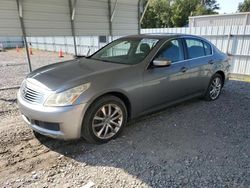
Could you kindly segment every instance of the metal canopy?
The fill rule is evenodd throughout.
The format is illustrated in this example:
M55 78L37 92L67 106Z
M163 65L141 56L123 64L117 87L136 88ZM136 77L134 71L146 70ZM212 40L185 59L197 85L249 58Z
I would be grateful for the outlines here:
M108 35L112 34L118 36L138 33L138 0L18 0L18 4L16 0L0 0L0 36L23 36L21 24L19 20L19 16L22 18L26 36L70 36L75 35L79 36L100 35ZM110 22L112 26L110 29Z
M77 55L76 36L92 36L96 35L119 36L140 33L140 28L141 14L140 8L141 4L141 0L0 0L0 36L23 36L26 49L27 58L29 66L29 70L32 71L28 48L27 40L26 37L47 36L73 36L75 55Z

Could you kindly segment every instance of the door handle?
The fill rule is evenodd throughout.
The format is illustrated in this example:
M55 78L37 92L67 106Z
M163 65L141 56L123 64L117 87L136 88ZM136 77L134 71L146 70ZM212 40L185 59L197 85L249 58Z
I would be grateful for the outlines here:
M187 67L182 67L181 70L181 72L185 73L188 69Z
M212 64L210 65L214 64L214 61L213 60L209 60L208 63L208 64Z

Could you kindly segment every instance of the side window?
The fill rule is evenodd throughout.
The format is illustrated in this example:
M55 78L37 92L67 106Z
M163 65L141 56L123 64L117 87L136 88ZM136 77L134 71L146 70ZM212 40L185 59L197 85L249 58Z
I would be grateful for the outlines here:
M142 54L146 52L149 53L150 50L155 46L158 41L158 39L142 39L138 45L136 50L135 54Z
M206 42L204 42L205 54L206 55L211 55L212 53L211 45Z
M184 60L183 50L182 49L182 45L180 41L181 40L174 39L174 40L167 42L160 51L157 56L157 58L163 58L172 62L176 62L179 61Z
M188 57L189 59L194 58L205 56L205 51L204 46L202 41L194 39L185 39L187 47Z

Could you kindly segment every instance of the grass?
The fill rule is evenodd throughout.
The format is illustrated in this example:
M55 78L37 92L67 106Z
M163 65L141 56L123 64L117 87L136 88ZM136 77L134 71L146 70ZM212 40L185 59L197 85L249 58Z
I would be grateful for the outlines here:
M245 82L249 82L250 84L250 75L239 75L233 74L235 75L230 75L230 80L236 80Z

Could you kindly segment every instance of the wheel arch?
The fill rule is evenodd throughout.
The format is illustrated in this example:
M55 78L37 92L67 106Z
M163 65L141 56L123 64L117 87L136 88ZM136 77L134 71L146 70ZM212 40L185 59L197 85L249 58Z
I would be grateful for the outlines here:
M126 107L128 115L128 119L130 119L132 114L131 102L128 96L122 92L120 91L108 91L106 92L101 94L97 96L92 100L91 101L90 105L88 106L86 111L90 108L92 104L101 98L106 96L111 95L116 97L123 101Z
M221 75L222 79L222 84L224 87L225 77L225 73L222 71L220 70L218 71L214 74L218 74Z
M101 98L105 97L106 96L113 96L113 100L115 96L116 97L123 101L127 111L127 121L130 117L131 111L131 104L128 97L123 93L122 92L114 91L108 91L110 92L101 93L90 101L89 102L88 106L86 106L86 111L85 109L82 121L81 130L80 132L82 137L86 139L88 141L94 143L99 143L99 141L94 138L93 137L89 127L89 121L91 117L91 113L89 113L95 102L98 100L102 100ZM127 123L124 120L123 125ZM105 142L107 141L102 141ZM121 129L120 130L121 132Z

